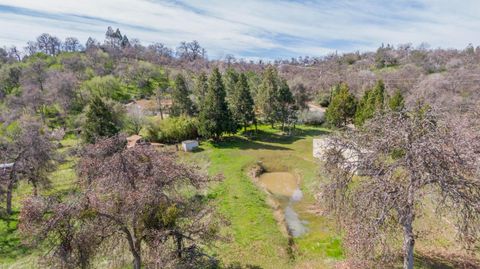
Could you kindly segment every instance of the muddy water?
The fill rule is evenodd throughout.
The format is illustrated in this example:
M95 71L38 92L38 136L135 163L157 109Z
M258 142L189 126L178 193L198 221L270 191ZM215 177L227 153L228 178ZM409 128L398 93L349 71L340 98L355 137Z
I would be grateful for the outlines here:
M300 220L298 214L294 211L293 204L302 199L303 195L301 191L298 187L298 180L294 175L288 172L271 172L267 173L263 173L259 178L260 183L271 193L280 205L283 212L286 225L289 232L293 237L297 237L307 232L308 228L306 226L307 222Z

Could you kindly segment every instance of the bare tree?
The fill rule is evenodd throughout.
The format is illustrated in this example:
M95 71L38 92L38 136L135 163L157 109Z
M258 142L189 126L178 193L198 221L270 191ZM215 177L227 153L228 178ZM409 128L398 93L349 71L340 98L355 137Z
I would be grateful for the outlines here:
M161 43L155 43L153 44L148 46L148 47L146 51L146 59L154 63L161 64L167 64L171 62L174 54L172 49Z
M27 45L24 49L26 54L30 56L31 56L38 52L38 47L35 41L29 41L28 40Z
M73 103L76 96L76 91L78 88L78 81L74 74L70 72L61 72L56 70L54 71L50 71L45 82L45 86L47 93L47 98L52 102L57 102L63 107L64 111L68 111Z
M85 49L86 51L93 50L99 47L99 43L94 39L91 37L89 37L86 42L85 47Z
M47 33L44 33L37 37L37 41L36 42L38 49L46 54L51 55L57 55L61 50L61 44L62 46L60 39Z
M128 108L126 116L126 126L129 132L138 135L146 123L147 121L144 113L142 108L135 104L133 106Z
M181 42L177 49L176 54L177 52L177 56L184 60L193 61L197 60L198 59L205 59L206 57L206 50L202 47L200 45L198 41L195 40L191 42L184 42L186 41Z
M1 48L0 46L0 66L8 62L9 62L9 55L6 48Z
M22 57L20 52L17 48L16 46L11 46L13 47L10 47L8 51L9 55L9 57L15 59L17 61L21 61Z
M475 129L457 118L455 122L446 121L433 111L425 108L419 108L408 113L391 113L377 116L368 122L363 128L342 133L331 138L325 156L325 169L331 179L324 187L322 197L332 211L337 213L339 218L346 229L346 246L351 255L362 260L376 260L379 254L383 262L392 262L395 237L403 232L403 257L405 269L413 269L415 240L417 236L414 231L413 224L422 210L422 202L426 199L434 199L438 207L437 215L456 214L450 219L458 224L460 238L465 242L472 244L479 234L480 208L480 181L478 177L478 167L480 143Z
M80 193L75 197L68 198L64 202L41 198L27 200L21 213L21 231L31 239L39 238L41 242L46 240L52 248L51 257L65 267L71 264L87 266L91 257L109 242L114 248L127 244L133 259L133 268L138 269L144 264L150 264L162 268L173 260L180 261L189 256L188 253L199 250L197 243L213 239L215 229L211 209L201 195L187 196L182 190L198 190L210 180L192 168L178 162L172 153L159 152L149 145L138 145L132 148L126 148L126 139L122 136L116 136L87 147L78 166Z
M63 50L67 52L74 52L81 51L83 48L78 39L74 37L67 37L64 42L63 45Z
M155 96L156 104L157 104L161 119L163 120L164 118L164 112L166 111L167 107L166 103L165 105L167 98L167 94L171 92L172 91L171 88L165 88L158 87L155 91Z
M7 214L12 214L12 201L13 191L15 187L20 180L25 180L33 186L34 195L38 195L38 188L41 186L49 186L48 173L54 168L54 146L45 132L44 128L36 119L26 116L21 119L19 129L11 133L9 138L10 142L5 145L5 157L9 162L13 163L13 167L8 172L6 186L6 210Z
M45 90L45 82L47 78L47 65L45 61L41 60L36 60L38 61L33 62L27 67L22 69L20 84L23 90L20 97L18 101L25 109L35 113L39 113L41 115L41 119L45 124L45 114L43 109L48 102Z

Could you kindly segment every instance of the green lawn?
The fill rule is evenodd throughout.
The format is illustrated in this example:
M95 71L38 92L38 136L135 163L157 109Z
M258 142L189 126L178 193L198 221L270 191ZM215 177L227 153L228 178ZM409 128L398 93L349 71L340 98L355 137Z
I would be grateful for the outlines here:
M318 184L316 175L317 165L312 156L312 141L313 137L325 134L327 130L310 127L300 127L294 135L290 136L279 135L279 131L262 125L255 140L250 140L240 135L225 138L222 142L214 143L202 143L200 152L184 155L188 159L202 166L207 166L210 174L223 174L225 180L214 188L213 192L216 197L220 211L231 224L223 231L230 236L231 241L219 243L212 251L226 264L234 264L244 266L257 266L261 268L327 268L332 267L333 262L343 257L339 238L330 220L312 213L312 207L315 203L313 196L314 189ZM292 244L282 232L273 215L273 211L266 201L267 197L266 193L255 185L248 175L248 170L259 160L269 171L289 171L301 176L301 187L305 195L303 200L294 207L302 220L307 220L310 232L300 238L296 238Z
M327 268L332 266L332 262L342 258L342 253L339 239L332 227L332 221L315 215L308 210L314 205L313 188L317 185L316 180L317 166L312 157L312 137L324 134L326 130L301 126L293 136L282 136L277 129L273 130L268 127L261 126L255 140L250 140L241 135L227 137L222 142L214 143L206 142L202 144L199 152L182 154L182 157L201 166L211 174L224 174L224 180L211 188L210 195L216 199L219 210L229 224L223 230L226 240L215 243L210 251L226 265L259 268ZM274 217L272 208L267 204L267 195L255 185L248 175L248 170L260 160L267 169L290 171L302 177L301 186L306 197L294 207L302 219L308 221L309 233L291 242L282 232ZM0 220L0 264L18 268L32 268L36 263L41 251L30 249L22 245L17 229L18 215L22 200L31 193L31 187L21 182L15 193L14 204L15 214L8 220ZM74 169L75 159L67 157L51 175L52 188L43 192L62 194L74 190L75 173ZM58 150L65 155L79 143L76 138L68 138L62 141L63 147Z
M21 203L24 198L32 193L32 187L24 182L20 182L14 193L13 200L13 208L15 213L9 218L0 218L0 265L12 268L35 268L37 263L37 258L40 254L38 250L31 249L22 244L20 236L17 229L18 219ZM59 154L63 155L64 160L51 175L51 189L41 191L46 194L61 194L73 190L73 186L75 179L75 173L74 169L75 159L67 155L68 151L77 145L78 139L72 137L68 137L61 141L62 147L58 149Z
M335 262L343 260L344 256L341 245L341 239L333 221L316 213L314 194L319 185L318 166L312 156L312 138L327 134L328 130L320 128L300 126L292 136L281 135L279 130L261 125L254 138L240 134L228 137L220 142L202 142L199 152L191 153L180 153L182 159L196 164L212 175L221 174L225 177L222 182L214 184L209 191L209 196L215 199L218 209L228 223L221 231L226 240L215 242L213 247L209 249L210 253L218 258L228 268L334 268ZM287 171L293 173L301 178L301 188L305 197L293 206L301 219L308 221L309 233L289 241L274 217L274 211L269 204L269 197L262 189L258 188L247 173L259 161L268 171ZM0 219L0 265L10 268L35 268L42 251L37 249L31 249L23 245L17 230L18 218L22 200L31 193L31 186L22 182L16 189L13 202L15 212L9 219ZM76 160L68 155L69 151L75 148L79 141L72 136L63 140L59 153L64 155L64 160L51 175L51 188L42 192L48 194L64 194L74 190L75 175L74 166ZM448 263L424 257L418 257L416 268L452 268ZM436 249L451 248L453 242L440 237L440 241L425 241ZM98 257L97 268L113 268L109 257ZM426 218L427 223L420 223L422 227L429 227L432 220ZM124 259L127 265L119 268L129 268L129 255ZM425 248L424 242L419 242L419 248Z

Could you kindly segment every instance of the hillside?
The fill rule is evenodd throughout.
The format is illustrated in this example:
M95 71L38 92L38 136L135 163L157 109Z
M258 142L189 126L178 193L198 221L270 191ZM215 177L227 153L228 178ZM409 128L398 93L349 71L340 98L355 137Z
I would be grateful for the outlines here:
M85 46L73 37L63 40L43 33L21 53L14 47L0 50L0 265L15 268L208 268L399 268L403 259L406 268L448 268L478 268L480 264L478 251L480 184L477 170L480 150L477 110L480 76L480 49L470 45L464 49L430 49L425 45L382 45L374 52L358 52L283 60L249 61L229 55L224 59L208 59L207 52L197 41L182 42L175 50L157 42L146 46L109 27L102 42L89 38ZM313 138L326 140L324 158L315 159L312 155ZM181 149L185 140L201 146L191 151Z

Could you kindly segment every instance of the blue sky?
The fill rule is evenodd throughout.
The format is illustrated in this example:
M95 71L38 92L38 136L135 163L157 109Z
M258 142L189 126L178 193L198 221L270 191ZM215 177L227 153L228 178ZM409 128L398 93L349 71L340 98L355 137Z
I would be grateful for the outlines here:
M102 42L107 26L117 27L130 38L137 38L144 44L160 42L174 48L182 41L197 40L206 48L210 59L221 58L228 54L251 59L272 59L294 57L305 55L320 56L336 51L342 52L375 50L381 43L399 44L410 43L417 45L426 41L431 47L456 48L465 48L469 43L480 44L480 1L408 0L359 0L355 1L293 0L286 1L264 0L174 0L168 1L148 0L0 0L0 46L25 46L26 42L45 32L64 38L70 36L78 37L83 43L90 35Z

